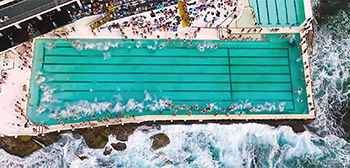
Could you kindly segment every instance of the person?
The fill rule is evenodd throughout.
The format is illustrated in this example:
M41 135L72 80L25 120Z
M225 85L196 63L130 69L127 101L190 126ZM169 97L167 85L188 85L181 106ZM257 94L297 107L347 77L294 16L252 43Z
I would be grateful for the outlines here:
M250 107L249 111L250 109L250 112L252 112L256 111L254 107Z
M9 18L6 14L3 18L3 19L5 22L9 20Z
M294 92L299 95L300 95L302 91L302 88L298 88L297 91Z
M190 109L188 112L188 116L191 116L192 115L192 111Z
M153 17L155 17L156 16L154 12L153 11L152 9L150 16Z
M22 89L23 91L27 91L27 85L23 85Z
M301 103L302 102L304 101L298 97L297 100L297 101Z

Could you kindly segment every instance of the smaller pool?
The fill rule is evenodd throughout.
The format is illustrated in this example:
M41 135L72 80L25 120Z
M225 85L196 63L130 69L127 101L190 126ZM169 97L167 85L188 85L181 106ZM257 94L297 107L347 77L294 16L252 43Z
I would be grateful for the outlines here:
M280 27L299 26L305 20L304 1L305 0L249 0L250 6L254 9L259 26L260 27Z

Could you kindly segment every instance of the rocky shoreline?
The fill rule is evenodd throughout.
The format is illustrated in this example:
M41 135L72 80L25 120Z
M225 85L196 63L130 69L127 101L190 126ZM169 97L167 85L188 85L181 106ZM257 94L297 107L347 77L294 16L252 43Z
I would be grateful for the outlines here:
M231 124L246 123L250 123L247 121L214 121L205 121L201 122L197 121L176 121L172 122L168 121L161 121L156 123L152 122L146 122L138 124L133 124L117 125L106 127L98 127L91 129L81 129L74 131L65 131L58 133L57 132L45 134L45 136L21 136L17 138L11 137L0 137L0 147L10 154L21 157L25 157L42 148L50 145L58 141L61 137L61 133L76 133L81 135L85 140L87 146L93 149L101 149L105 148L104 153L106 155L110 154L113 149L120 151L124 150L128 147L123 142L127 141L129 136L138 128L142 126L157 127L160 125L178 125L201 124L216 123L226 125ZM282 126L290 126L294 132L299 133L305 131L305 127L313 120L258 120L254 123L265 124L275 127ZM157 134L151 137L152 143L151 150L156 150L169 144L171 140L164 134ZM116 139L121 142L111 144L111 146L106 146L108 139L108 135L116 135ZM87 158L84 156L76 156L82 160Z

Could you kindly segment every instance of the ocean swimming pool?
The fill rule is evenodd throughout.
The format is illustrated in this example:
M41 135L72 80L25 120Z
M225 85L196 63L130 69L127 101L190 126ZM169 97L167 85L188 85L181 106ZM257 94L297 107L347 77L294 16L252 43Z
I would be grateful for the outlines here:
M241 113L248 114L308 114L305 86L305 81L300 79L305 75L299 70L303 67L302 60L298 60L301 49L290 43L288 39L278 39L276 35L269 35L270 39L265 41L192 41L193 45L188 48L189 40L181 47L178 41L174 40L165 45L165 40L137 40L133 43L129 40L99 40L79 39L79 45L74 46L62 39L58 40L50 39L36 39L30 91L31 95L29 102L33 106L28 106L27 114L32 122L34 121L48 125L59 124L56 120L57 116L67 123L86 121L88 117L90 121L105 118L115 118L117 113L119 117L149 115L171 115L175 112L179 115L187 115L190 109L193 115L210 114L237 114ZM164 104L171 101L175 105L172 109ZM294 92L299 88L303 89L300 95ZM199 110L210 106L210 110L204 112ZM299 35L295 35L295 41L299 42ZM57 46L50 46L53 41ZM230 106L234 109L228 112ZM170 45L174 41L174 46ZM198 104L198 109L194 106Z
M249 0L249 2L250 6L254 9L259 28L260 27L288 27L292 25L294 26L298 26L305 21L304 0Z

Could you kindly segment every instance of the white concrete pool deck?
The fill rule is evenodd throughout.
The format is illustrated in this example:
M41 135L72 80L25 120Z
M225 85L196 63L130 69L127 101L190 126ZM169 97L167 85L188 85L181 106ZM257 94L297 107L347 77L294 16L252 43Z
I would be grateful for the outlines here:
M19 113L15 111L16 100L20 102L24 112L27 106L26 102L22 102L20 98L25 98L27 93L22 90L24 85L29 86L30 77L31 73L31 69L23 67L23 70L17 67L23 64L23 60L19 59L19 55L16 53L21 49L20 45L0 53L0 57L4 57L6 52L7 61L13 62L13 66L8 66L9 70L2 67L1 72L8 72L8 78L2 86L0 92L0 117L0 136L36 135L51 132L63 130L71 130L72 126L69 124L48 126L48 129L31 126L27 128L22 127L26 121ZM211 115L194 115L190 116L186 115L179 115L175 116L169 115L161 115L143 116L127 119L123 118L122 121L113 120L109 120L109 122L100 122L80 123L72 124L76 128L85 128L93 126L106 126L115 124L134 123L138 123L148 121L172 121L179 120L184 121L195 120L199 121L206 120L266 120L289 119L315 119L315 110L311 110L307 115L290 115L286 114L276 115L219 115L215 116ZM118 39L122 38L121 33L114 28L111 33L106 29L96 32L96 36L89 30L89 24L101 16L89 16L91 17L86 17L64 27L71 30L71 27L75 27L76 32L70 32L68 38L109 39ZM218 35L218 30L211 28L206 29L202 28L195 39L210 40L219 40ZM274 32L269 31L273 28L262 28L261 34L282 33L300 33L302 38L305 32L301 32L302 26L298 27L278 27L280 31ZM174 33L172 32L156 32L151 35L147 35L147 39L157 39L156 35L159 34L161 39L175 38ZM188 39L192 37L185 36L185 33L196 30L196 28L179 28L177 33L181 39L185 38ZM306 18L312 17L311 4L310 0L304 0ZM314 97L311 84L307 86L308 101L313 104L308 108L314 107ZM139 36L133 35L132 31L124 30L129 39L139 39ZM302 56L305 63L304 66L310 65L309 60L310 56L308 52ZM311 80L310 76L311 76L310 68L304 68L305 76L309 76L304 80ZM57 38L52 32L37 38ZM242 34L240 27L231 29L233 34ZM121 23L131 18L127 17L122 19L116 20L110 23L117 22ZM302 50L308 48L307 43L302 45ZM36 133L32 132L34 127L40 132ZM246 29L243 33L248 35L255 34L251 32L247 34ZM242 1L246 7L247 0ZM141 13L144 15L149 15L149 13ZM312 26L308 29L312 31ZM61 28L55 31L63 30ZM40 61L35 59L32 61ZM20 123L20 127L16 125ZM15 117L20 115L20 118Z

